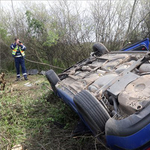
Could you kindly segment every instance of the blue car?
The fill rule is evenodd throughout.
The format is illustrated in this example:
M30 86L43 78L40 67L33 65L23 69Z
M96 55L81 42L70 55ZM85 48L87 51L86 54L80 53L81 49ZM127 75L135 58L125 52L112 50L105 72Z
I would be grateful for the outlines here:
M67 69L62 73L58 75L52 70L46 71L46 76L55 94L59 97L68 105L72 108L72 110L78 114L82 121L91 131L94 137L101 141L106 141L105 145L109 148L113 150L150 150L150 54L148 50L149 44L148 46L149 41L146 39L127 48L121 51L117 51L109 52L105 46L101 43L97 43L93 45L93 51L90 56L90 57L86 59L79 62L73 66ZM146 48L146 50L140 49L139 51L139 47L142 42L142 48ZM137 51L134 50L137 48Z
M120 50L123 51L149 51L149 38L147 38L141 41L131 45Z

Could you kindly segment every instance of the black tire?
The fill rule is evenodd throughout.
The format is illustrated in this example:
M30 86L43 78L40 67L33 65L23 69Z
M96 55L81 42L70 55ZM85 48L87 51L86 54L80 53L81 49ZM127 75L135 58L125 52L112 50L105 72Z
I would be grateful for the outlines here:
M100 133L104 131L105 131L105 125L107 121L110 117L110 116L106 110L100 102L93 96L87 91L83 90L74 97L74 102L77 108L77 109L82 116L84 120L85 120L87 124L90 128L95 136Z
M94 51L96 55L100 56L109 52L107 48L101 43L97 43L93 45L93 51Z
M53 70L50 70L46 72L46 76L49 82L50 83L54 93L57 94L57 92L55 86L58 82L59 81L60 81L59 77L57 75Z

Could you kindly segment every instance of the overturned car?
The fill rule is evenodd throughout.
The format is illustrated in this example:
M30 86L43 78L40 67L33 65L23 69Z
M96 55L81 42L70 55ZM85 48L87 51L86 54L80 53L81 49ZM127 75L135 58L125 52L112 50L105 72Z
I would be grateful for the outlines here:
M108 52L107 48L102 44L95 44L93 47L93 51L90 57L86 59L79 62L73 66L67 69L62 73L58 75L52 70L46 71L46 76L49 81L54 92L57 95L77 113L84 123L92 132L95 137L100 141L103 134L106 140L106 144L110 149L119 150L138 150L146 150L150 149L150 54L148 50L149 43L145 46L146 50L142 51L142 49L137 51L135 49L136 47L134 43L134 51L132 46L128 47L128 51L125 50L119 51Z

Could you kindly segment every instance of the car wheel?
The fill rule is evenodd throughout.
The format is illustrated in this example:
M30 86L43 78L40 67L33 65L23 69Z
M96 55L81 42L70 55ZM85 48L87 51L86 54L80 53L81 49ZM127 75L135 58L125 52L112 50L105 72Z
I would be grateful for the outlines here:
M100 102L93 96L87 91L84 90L82 91L76 95L75 94L74 100L75 106L76 104L77 109L89 127L92 131L94 135L95 136L104 131L105 131L105 125L107 121L110 117L110 116L106 110Z
M59 77L57 75L53 70L50 70L46 72L46 76L51 85L52 88L54 93L57 94L57 92L55 86L58 82L59 81L60 81Z
M101 43L97 43L93 45L93 51L94 51L96 55L100 56L109 52L107 48Z

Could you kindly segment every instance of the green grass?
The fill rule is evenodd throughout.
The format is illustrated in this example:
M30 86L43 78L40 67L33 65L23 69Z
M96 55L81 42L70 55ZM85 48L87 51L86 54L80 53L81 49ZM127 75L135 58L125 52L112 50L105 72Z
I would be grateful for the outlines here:
M37 75L38 76L29 76L29 81L24 81L14 82L15 75L10 74L6 76L7 84L5 90L0 92L1 99L0 100L0 150L10 150L14 145L21 144L24 146L24 149L31 150L41 150L72 149L78 150L83 149L95 149L95 139L92 137L82 137L74 140L71 136L71 132L72 132L79 119L79 117L67 106L63 103L61 99L57 98L53 93L53 92L49 90L50 86L45 77ZM28 82L32 83L32 87L25 87L24 84ZM35 81L39 82L35 84Z

